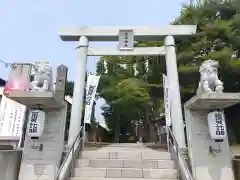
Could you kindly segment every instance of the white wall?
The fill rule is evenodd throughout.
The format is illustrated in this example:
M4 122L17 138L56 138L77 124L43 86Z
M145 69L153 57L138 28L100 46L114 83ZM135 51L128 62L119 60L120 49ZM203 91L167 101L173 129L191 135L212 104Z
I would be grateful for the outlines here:
M0 150L0 179L3 180L17 180L18 178L19 171L20 167L22 153L21 150Z
M26 107L25 106L7 98L7 97L3 95L3 91L4 87L0 87L0 94L1 98L0 105L0 137L7 137L5 136L12 137L21 137L22 133L22 128L24 121L25 117Z

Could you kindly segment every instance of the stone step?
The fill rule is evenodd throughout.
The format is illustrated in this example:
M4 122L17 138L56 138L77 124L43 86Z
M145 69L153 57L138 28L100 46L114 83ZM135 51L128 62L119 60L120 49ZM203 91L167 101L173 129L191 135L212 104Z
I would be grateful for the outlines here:
M102 168L135 168L154 169L173 169L175 168L174 163L172 160L133 160L109 159L96 159L92 160L88 159L77 159L75 165L78 167L83 167Z
M117 180L122 179L120 178L105 178L91 177L75 177L68 179L71 180ZM122 178L124 180L139 180L139 178ZM179 179L168 179L164 178L164 179L163 178L159 179L158 177L158 180L178 180ZM148 179L144 178L144 180L154 180L152 179Z
M138 178L157 179L177 179L177 171L174 169L147 169L127 168L99 168L79 167L75 167L73 175L73 177L87 177L106 178Z
M81 155L81 158L86 159L127 159L142 160L146 159L157 160L170 160L171 158L171 157L170 153L166 152L161 152L149 150L150 151L120 151L116 152L100 151L83 151Z

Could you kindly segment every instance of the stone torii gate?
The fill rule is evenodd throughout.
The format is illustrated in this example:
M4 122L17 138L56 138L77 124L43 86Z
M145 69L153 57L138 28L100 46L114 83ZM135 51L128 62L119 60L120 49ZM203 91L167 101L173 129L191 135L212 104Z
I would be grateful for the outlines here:
M171 115L173 131L180 148L186 148L182 112L177 65L174 38L182 38L196 34L196 25L173 25L175 26L155 27L112 27L66 27L60 28L59 35L63 41L79 41L76 48L77 54L76 73L71 114L68 144L71 145L75 139L79 132L81 124L85 81L86 68L88 56L139 56L158 55L162 55L166 57L166 66L171 98ZM164 37L165 47L133 47L133 41L157 41L163 39ZM89 41L119 41L119 47L93 47L89 48ZM124 40L124 36L127 36L128 41Z

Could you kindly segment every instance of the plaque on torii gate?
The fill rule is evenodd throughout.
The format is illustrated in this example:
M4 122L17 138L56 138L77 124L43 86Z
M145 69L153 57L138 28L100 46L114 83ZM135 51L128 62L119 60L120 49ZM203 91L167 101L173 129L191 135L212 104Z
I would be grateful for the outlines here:
M134 46L134 33L133 29L128 30L130 29L122 30L121 28L119 31L119 46L118 44L119 50L124 51L126 51L133 50Z

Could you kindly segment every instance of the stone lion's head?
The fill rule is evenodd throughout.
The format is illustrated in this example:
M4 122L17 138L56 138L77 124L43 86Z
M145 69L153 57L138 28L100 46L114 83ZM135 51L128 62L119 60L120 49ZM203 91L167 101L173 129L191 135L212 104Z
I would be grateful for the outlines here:
M217 70L219 66L219 65L218 61L213 60L209 59L211 60L207 60L203 62L199 69L199 71L200 73L205 71L208 70L206 71L213 70Z
M42 74L46 74L44 73L48 74L51 74L52 70L52 69L49 62L45 61L37 61L39 62L35 62L33 65L33 74L39 73Z
M218 78L218 71L219 63L217 61L213 60L207 60L205 61L204 61L200 67L199 71L201 76L201 79L204 80L212 81Z

